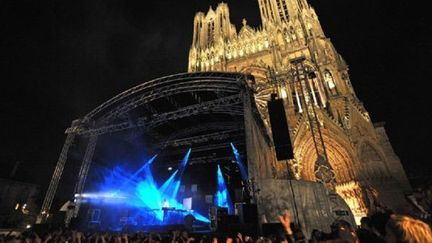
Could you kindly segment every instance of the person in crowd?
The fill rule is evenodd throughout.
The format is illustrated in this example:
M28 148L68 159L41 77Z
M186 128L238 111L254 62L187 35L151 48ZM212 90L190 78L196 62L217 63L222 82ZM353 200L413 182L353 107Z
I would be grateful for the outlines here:
M377 234L373 233L371 225L371 219L368 217L362 217L360 221L361 223L360 227L356 231L358 239L359 239L360 243L364 243L368 242L373 243L384 243L384 240L376 235Z
M396 215L392 215L389 219L385 227L386 234L385 235L385 239L387 243L427 243L432 242L432 233L431 228L427 224L420 220L415 219L407 216Z
M280 216L279 217L280 222L284 228L286 235L285 234L285 239L281 239L286 242L292 243L296 242L295 239L294 235L292 219L293 217L290 210L285 210L284 214Z
M192 235L185 231L174 230L171 235L166 234L135 232L131 233L103 232L84 233L76 230L51 230L46 233L38 234L30 230L14 235L10 233L5 235L0 235L0 243L113 243L157 243L161 242L178 243L190 243L194 242L205 243L209 242L214 243L250 243L254 242L263 243L296 243L307 242L300 232L300 226L295 226L292 222L292 215L288 209L278 218L283 227L283 234L276 234L266 237L255 236L253 237L248 236L242 232L230 234L234 232L223 232L212 234ZM315 229L311 234L311 238L309 242L316 243L320 242L325 243L337 243L341 242L346 243L381 243L385 242L390 243L432 243L432 232L430 227L425 222L408 216L404 216L386 213L378 213L361 219L361 226L356 230L347 221L341 220L336 220L331 226L331 233L325 233Z
M332 234L331 232L332 238L329 242L336 242L353 243L357 243L358 239L356 233L354 229L349 222L341 219L340 220L336 220L331 226Z
M390 218L391 213L387 212L377 212L370 216L370 226L371 232L383 241L385 240L385 236L386 232L385 227L387 223Z

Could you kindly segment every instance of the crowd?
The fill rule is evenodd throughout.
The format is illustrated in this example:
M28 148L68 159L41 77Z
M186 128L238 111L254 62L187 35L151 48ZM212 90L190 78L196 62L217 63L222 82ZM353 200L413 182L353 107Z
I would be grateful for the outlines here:
M422 221L408 216L404 216L388 213L377 213L369 217L362 218L360 227L355 227L343 220L337 220L330 226L331 232L322 232L318 230L314 230L308 240L303 235L300 230L296 228L292 222L290 213L287 210L280 218L281 225L283 226L281 231L264 237L246 235L241 233L237 233L233 235L225 234L190 234L186 231L173 231L166 234L137 232L131 233L99 232L82 232L74 230L68 230L60 229L49 231L40 235L36 232L29 230L16 235L11 233L4 235L0 235L0 243L56 243L60 242L71 243L155 243L162 242L175 243L208 242L215 243L219 242L234 243L246 243L250 242L263 243L284 242L291 243L314 242L335 243L382 243L432 243L432 232L430 226Z

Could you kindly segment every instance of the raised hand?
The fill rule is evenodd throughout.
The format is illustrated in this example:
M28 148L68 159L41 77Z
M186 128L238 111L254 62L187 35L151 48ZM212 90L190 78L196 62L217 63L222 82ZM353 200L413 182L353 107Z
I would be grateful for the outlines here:
M293 233L291 228L292 216L291 212L289 210L285 210L284 215L280 216L279 215L279 219L285 230L288 235L292 235Z
M50 241L53 237L51 234L49 234L45 237L44 242L45 243L46 243Z
M244 242L243 239L243 237L241 233L239 231L237 234L237 238L241 241L239 242Z
M189 238L188 238L186 242L189 243L195 241L195 238L191 237Z

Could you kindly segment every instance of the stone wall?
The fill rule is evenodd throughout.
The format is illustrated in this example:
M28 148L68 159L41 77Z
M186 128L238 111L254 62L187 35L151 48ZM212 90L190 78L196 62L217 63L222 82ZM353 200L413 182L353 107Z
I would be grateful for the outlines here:
M259 191L257 198L258 212L260 223L274 223L279 222L278 216L283 214L284 210L290 210L292 214L299 222L306 237L309 237L313 229L318 229L326 232L330 232L330 225L335 219L340 218L348 221L355 226L354 218L348 206L340 196L331 193L321 184L313 182L290 180L263 179L256 182L256 186ZM349 216L337 216L335 211L342 212L347 212Z

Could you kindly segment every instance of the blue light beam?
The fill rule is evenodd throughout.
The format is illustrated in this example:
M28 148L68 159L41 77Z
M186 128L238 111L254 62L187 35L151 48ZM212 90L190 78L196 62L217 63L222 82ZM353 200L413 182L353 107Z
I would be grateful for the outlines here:
M217 175L217 183L218 187L217 191L215 195L215 202L216 206L228 208L228 212L229 214L233 214L233 207L225 181L221 170L219 165L218 164Z
M242 160L239 152L236 148L233 143L230 143L232 149L235 156L237 165L238 165L241 175L243 181L247 181L249 178L247 170Z
M142 215L148 224L169 224L170 219L164 219L163 211L161 211L163 200L167 200L170 206L179 209L183 209L183 204L177 201L177 196L180 187L182 176L189 159L191 149L189 149L183 159L180 168L172 173L169 178L158 187L153 175L151 165L158 155L154 156L135 172L131 173L120 166L116 166L111 170L106 172L103 182L99 185L98 192L94 194L95 198L89 198L86 200L96 204L103 203L115 204L121 207L123 206L137 208L137 215ZM196 212L192 211L191 214L198 220L209 223L209 219Z

